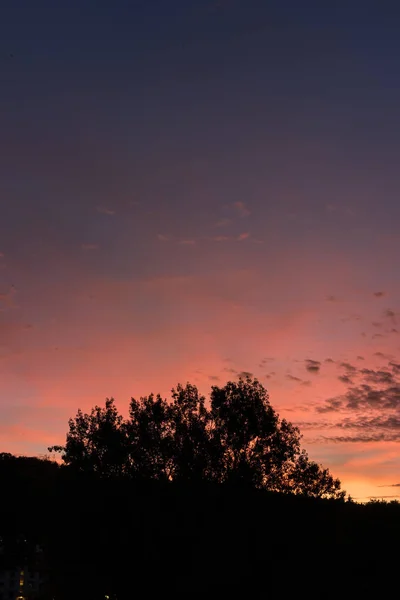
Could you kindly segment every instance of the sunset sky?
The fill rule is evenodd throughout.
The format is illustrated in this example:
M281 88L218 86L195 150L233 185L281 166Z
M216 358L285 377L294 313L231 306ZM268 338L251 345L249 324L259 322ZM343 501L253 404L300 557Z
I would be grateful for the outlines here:
M69 417L113 395L123 413L132 397L160 391L165 397L176 383L191 381L204 393L245 371L253 373L267 388L276 411L300 426L309 455L329 468L355 498L400 497L400 168L400 9L394 4L375 1L223 0L11 0L0 7L0 451L42 455L50 444L63 443Z

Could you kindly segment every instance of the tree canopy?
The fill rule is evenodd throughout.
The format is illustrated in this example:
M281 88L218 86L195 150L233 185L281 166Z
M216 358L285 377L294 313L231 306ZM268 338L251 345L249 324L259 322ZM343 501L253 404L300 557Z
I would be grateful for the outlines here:
M345 495L339 480L334 478L327 469L310 460L305 450L301 448L301 437L299 429L286 420L280 418L271 405L267 391L257 379L248 376L237 381L230 381L224 387L213 386L208 403L193 384L179 385L173 389L171 402L153 394L130 401L128 419L119 415L113 399L107 399L104 408L97 406L88 414L78 410L76 417L70 420L65 446L54 446L48 450L60 452L66 465L79 471L95 473L106 478L118 476L141 480L190 483L197 482L222 483L322 498L342 499Z

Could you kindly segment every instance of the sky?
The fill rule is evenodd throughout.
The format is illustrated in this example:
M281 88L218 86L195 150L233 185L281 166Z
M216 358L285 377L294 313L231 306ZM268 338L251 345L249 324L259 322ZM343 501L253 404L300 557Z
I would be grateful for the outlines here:
M0 451L28 454L45 454L47 446L64 442L68 418L113 396L124 414L131 398L158 392L167 397L172 386L189 381L205 393L246 371L264 383L279 414L299 425L309 457L327 466L354 498L400 498L400 285L398 268L400 203L398 160L400 148L400 9L396 3L352 0L333 2L286 0L114 0L13 0L0 7Z

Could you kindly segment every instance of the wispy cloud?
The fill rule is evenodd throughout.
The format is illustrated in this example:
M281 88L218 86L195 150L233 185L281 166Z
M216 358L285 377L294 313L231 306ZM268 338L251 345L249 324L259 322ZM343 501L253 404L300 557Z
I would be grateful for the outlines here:
M115 215L115 211L112 209L108 208L104 206L97 206L96 209L99 213L110 216Z
M311 385L311 381L307 380L304 380L296 376L291 375L293 374L288 373L287 375L286 373L286 379L295 383L298 383L303 386L309 386Z
M196 241L193 239L183 239L178 241L178 243L181 245L192 246L196 244Z
M380 351L376 351L378 352L374 352L374 356L387 360L390 360L392 358L391 355L384 353Z
M84 250L92 251L100 249L98 244L90 243L83 243L80 247Z
M216 236L212 238L212 240L218 243L226 242L232 239L228 236Z
M291 381L297 382L301 382L302 380L298 377L294 376L291 374L286 374L286 379L287 379Z
M275 361L275 358L273 357L263 357L260 362L260 366L262 366Z
M364 433L344 435L323 436L322 439L325 441L340 443L363 443L396 442L400 440L400 431L380 431L368 433L369 432ZM369 423L365 421L359 424L359 428L367 428L375 425L375 423ZM354 423L351 428L357 428ZM386 428L385 424L382 425Z
M330 203L329 203L325 205L325 208L328 213L339 213L343 215L350 216L355 216L355 212L353 208L346 206L341 206L336 204Z
M215 375L209 375L208 378L210 381L216 382L220 381L220 377Z
M233 202L233 206L237 214L241 217L245 217L251 215L250 211L245 203L240 201Z
M386 309L384 312L384 317L389 319L394 323L392 324L396 324L396 313L391 309Z
M342 408L343 404L341 399L339 398L332 398L327 400L326 400L323 406L317 406L316 408L316 412L321 413L325 413L338 411Z
M14 299L17 292L16 288L12 285L7 291L8 292L0 293L0 311L4 311L6 309L16 308L16 307L14 303Z
M252 378L254 377L254 374L252 372L246 371L242 371L238 373L238 375L239 377L245 379L249 377Z
M338 377L339 381L340 381L346 384L352 384L353 382L351 378L347 375L341 375L339 376Z
M314 360L310 359L305 359L306 370L309 372L314 374L318 374L320 370L321 364L321 362L319 361Z
M384 496L369 496L367 497L371 500L381 500L388 499L399 498L400 496L398 495L386 495Z
M250 233L248 232L244 232L239 234L239 235L235 237L223 235L213 236L212 241L219 243L232 241L241 242L250 239ZM251 240L257 243L261 244L264 243L260 240Z
M227 227L232 224L232 220L229 218L220 218L215 224L214 222L214 227L219 228Z
M162 242L167 242L171 240L171 237L169 235L158 233L157 235L157 239Z
M352 373L352 374L357 372L357 368L353 365L347 362L341 362L339 366L345 369L348 373Z
M347 322L354 322L359 321L361 320L361 316L358 314L351 314L351 315L344 317L340 320L344 323Z
M400 487L400 483L396 483L394 484L390 484L380 485L377 487Z
M237 369L228 367L226 367L222 369L222 371L228 373L237 375L238 373Z

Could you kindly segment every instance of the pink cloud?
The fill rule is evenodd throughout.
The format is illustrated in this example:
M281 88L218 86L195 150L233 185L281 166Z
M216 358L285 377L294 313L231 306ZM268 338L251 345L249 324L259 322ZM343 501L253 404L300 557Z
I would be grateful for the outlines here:
M98 244L90 243L83 243L80 247L84 250L92 251L100 249Z
M244 202L240 201L233 202L233 206L235 210L240 217L245 217L251 215L250 211Z
M108 207L102 206L97 206L96 209L99 213L106 215L112 216L115 215L115 210L107 208Z
M219 243L229 241L231 238L228 236L216 236L212 238L212 240Z
M17 292L16 288L12 285L6 292L0 293L0 311L13 308L16 308L14 300L15 297Z
M232 220L228 218L220 218L214 225L214 227L220 228L229 226L232 222Z

